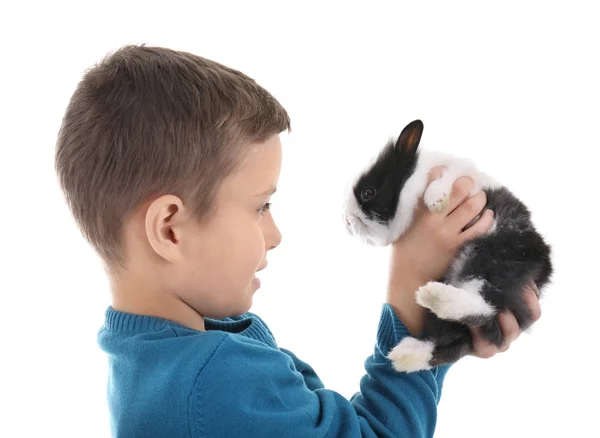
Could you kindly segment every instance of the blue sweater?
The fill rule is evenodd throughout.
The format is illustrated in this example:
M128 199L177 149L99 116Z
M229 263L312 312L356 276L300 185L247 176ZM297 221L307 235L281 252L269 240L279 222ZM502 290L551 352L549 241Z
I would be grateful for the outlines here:
M108 354L109 366L107 393L112 435L116 437L365 437L433 437L436 421L436 413L444 378L449 365L409 374L395 371L385 356L409 332L387 303L383 305L374 351L365 361L366 374L360 379L360 390L349 400L333 390L326 389L314 370L290 351L279 347L267 325L253 313L218 320L205 318L205 333L162 318L119 312L108 306L105 322L98 334L98 346ZM344 358L337 358L341 366Z

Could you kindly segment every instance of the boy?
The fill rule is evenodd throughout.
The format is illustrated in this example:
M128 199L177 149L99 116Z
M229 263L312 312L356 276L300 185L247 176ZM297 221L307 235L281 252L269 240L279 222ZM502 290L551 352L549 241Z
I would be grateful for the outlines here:
M289 117L276 99L245 74L189 53L162 48L130 45L123 47L87 72L74 93L65 114L57 142L56 170L69 206L84 236L101 256L111 283L112 304L106 311L106 320L98 335L98 344L109 356L108 399L113 437L242 437L401 436L432 437L436 422L436 411L447 366L409 374L396 372L385 355L407 334L418 334L423 324L423 310L414 301L415 290L447 269L459 243L486 231L493 221L488 211L468 230L461 231L485 206L485 193L465 200L473 182L465 178L456 182L449 214L433 214L421 208L410 231L393 245L388 296L382 312L373 355L367 357L360 391L349 400L324 387L314 370L291 352L278 346L266 323L249 311L259 280L253 275L267 266L266 252L277 247L282 237L270 213L268 200L277 187L282 155L279 133L291 130ZM515 319L505 314L503 329L510 342L519 335ZM478 355L488 358L498 350L482 342L474 330ZM538 302L532 299L532 311L539 313Z

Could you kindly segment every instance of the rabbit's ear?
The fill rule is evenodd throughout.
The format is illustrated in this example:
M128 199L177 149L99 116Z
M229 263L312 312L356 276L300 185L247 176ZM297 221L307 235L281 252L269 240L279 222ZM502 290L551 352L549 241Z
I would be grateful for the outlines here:
M412 153L416 151L420 141L424 126L421 120L415 120L406 126L400 134L396 143L396 148L408 153Z

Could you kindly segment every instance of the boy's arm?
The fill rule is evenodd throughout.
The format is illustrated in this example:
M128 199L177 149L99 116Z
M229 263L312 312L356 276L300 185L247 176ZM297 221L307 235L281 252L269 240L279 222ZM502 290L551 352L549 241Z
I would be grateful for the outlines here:
M291 356L259 342L232 335L227 336L199 375L196 386L190 398L191 428L194 436L217 434L221 436L302 437L342 436L348 438L369 436L432 437L435 429L440 392L447 367L440 367L409 374L395 371L386 356L409 332L389 305L385 304L382 310L374 352L366 358L364 375L360 383L360 393L354 395L350 401L337 392L323 388L309 389L304 378L296 370ZM338 362L343 366L343 357Z
M312 390L323 388L324 384L310 365L300 359L292 352L284 348L278 348L291 358L297 371L302 374L303 377L308 388ZM260 322L260 323L275 341L275 338L269 327L260 316L252 312L247 312L240 317L250 316Z
M321 389L325 387L323 383L314 370L309 364L301 360L292 352L284 348L279 349L286 354L291 357L295 366L296 370L301 373L308 388L311 390Z

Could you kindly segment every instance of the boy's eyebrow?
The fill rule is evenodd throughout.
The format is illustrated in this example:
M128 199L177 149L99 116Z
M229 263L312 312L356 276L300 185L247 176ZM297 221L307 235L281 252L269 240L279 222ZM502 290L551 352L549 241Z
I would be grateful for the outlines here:
M277 191L277 187L271 187L271 188L264 192L256 195L257 197L260 196L272 195Z

